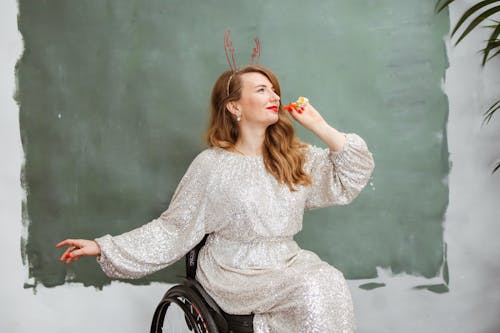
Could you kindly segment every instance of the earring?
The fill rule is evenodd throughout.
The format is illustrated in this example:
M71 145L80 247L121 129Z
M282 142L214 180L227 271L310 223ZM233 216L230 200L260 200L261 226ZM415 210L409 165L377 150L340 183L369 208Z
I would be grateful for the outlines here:
M239 122L241 119L241 114L238 114L236 118L237 121Z

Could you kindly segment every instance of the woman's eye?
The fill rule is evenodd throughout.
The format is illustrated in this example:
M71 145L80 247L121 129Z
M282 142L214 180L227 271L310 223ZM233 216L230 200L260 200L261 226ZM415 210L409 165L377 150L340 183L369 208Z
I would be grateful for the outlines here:
M262 88L258 89L258 92L264 92L264 90L265 89Z

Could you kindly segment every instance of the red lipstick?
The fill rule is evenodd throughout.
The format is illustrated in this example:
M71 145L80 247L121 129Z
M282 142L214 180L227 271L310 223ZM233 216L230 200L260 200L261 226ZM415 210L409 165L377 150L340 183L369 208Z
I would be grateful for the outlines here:
M277 113L278 111L278 107L276 106L271 106L267 107L267 109L271 110Z

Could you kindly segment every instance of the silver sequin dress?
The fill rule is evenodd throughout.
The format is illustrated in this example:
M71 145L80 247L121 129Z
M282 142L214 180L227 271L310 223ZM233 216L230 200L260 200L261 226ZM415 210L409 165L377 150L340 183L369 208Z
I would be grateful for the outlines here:
M97 261L108 276L119 278L138 278L161 269L180 259L208 233L207 243L199 253L197 279L225 312L235 314L254 314L254 329L255 333L296 332L355 332L355 326L351 296L342 273L309 251L300 248L292 237L301 230L304 210L351 203L367 183L374 167L374 162L364 140L356 134L349 133L343 150L335 153L312 145L308 146L307 161L303 169L313 177L313 186L298 186L296 192L291 192L286 185L279 185L275 178L265 170L262 157L247 157L218 148L209 148L200 153L193 161L178 186L167 210L158 218L136 229L114 237L107 235L96 239L103 253Z

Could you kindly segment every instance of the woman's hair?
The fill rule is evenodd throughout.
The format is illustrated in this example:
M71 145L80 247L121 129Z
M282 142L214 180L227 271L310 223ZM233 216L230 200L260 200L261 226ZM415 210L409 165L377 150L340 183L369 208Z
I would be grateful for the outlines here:
M304 149L307 145L301 142L295 135L293 124L288 114L282 111L280 102L279 120L267 128L265 133L263 158L266 170L272 174L280 184L286 184L291 191L295 191L294 185L310 185L312 181L310 175L304 172L303 168L306 158ZM234 148L239 135L239 126L234 117L226 107L229 102L241 99L242 83L241 74L254 72L263 74L270 80L276 93L281 97L279 82L272 71L262 66L250 65L236 71L227 71L221 74L213 86L211 97L209 128L206 133L207 144L211 147L219 147L225 149Z

